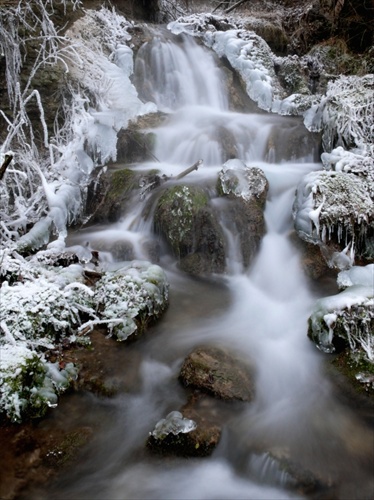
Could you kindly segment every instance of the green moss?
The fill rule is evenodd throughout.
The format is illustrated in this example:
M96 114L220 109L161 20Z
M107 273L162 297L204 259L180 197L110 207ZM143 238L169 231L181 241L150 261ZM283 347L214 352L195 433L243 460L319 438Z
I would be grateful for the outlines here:
M108 192L108 201L115 202L119 198L123 196L128 193L136 187L138 187L138 179L135 173L130 169L125 169L121 170L117 170L113 172L110 178L110 186Z
M195 218L199 211L208 204L209 198L203 189L196 187L191 187L178 185L165 190L159 200L155 216L155 225L165 236L172 248L174 253L179 257L185 255L192 248L194 223Z

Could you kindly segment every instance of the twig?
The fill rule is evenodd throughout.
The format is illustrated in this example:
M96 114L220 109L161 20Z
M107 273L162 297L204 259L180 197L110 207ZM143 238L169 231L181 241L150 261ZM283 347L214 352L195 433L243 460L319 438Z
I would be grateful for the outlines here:
M3 162L0 168L0 179L1 181L3 177L7 168L11 161L12 161L13 157L12 155L5 155L4 161Z

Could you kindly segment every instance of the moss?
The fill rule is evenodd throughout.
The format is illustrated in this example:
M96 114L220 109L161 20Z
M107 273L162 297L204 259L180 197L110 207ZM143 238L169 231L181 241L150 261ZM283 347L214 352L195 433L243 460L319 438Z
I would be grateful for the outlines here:
M131 191L136 187L138 187L138 179L136 174L130 169L125 169L121 170L117 170L112 173L110 179L110 186L108 192L108 202L117 202L118 198L122 197Z
M352 356L352 352L345 350L337 355L330 363L346 378L357 393L374 399L374 382L368 383L362 382L356 377L360 374L365 374L374 379L374 365L368 361L362 356Z
M193 233L194 221L197 214L202 209L208 204L209 198L203 189L195 187L191 187L178 185L165 190L159 200L155 215L155 225L166 237L176 256L180 257L185 255L191 250L193 243Z

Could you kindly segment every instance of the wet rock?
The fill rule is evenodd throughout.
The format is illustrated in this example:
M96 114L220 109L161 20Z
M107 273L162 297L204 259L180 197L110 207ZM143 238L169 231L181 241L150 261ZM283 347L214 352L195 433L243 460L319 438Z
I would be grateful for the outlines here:
M117 161L129 164L155 159L152 151L154 143L154 136L149 129L157 127L161 125L167 115L161 112L157 112L137 117L135 121L130 122L128 128L119 130L117 144Z
M293 460L287 449L275 448L267 451L260 451L253 453L250 457L248 466L250 471L262 480L298 491L300 493L307 495L314 494L323 495L327 493L331 495L335 492L332 482L327 478L320 477L310 470Z
M207 193L201 188L196 186L176 185L165 190L158 200L154 215L155 230L163 237L179 261L179 267L190 274L197 275L209 273L223 273L225 265L224 240L222 231L209 205L209 199Z
M166 415L168 416L157 423L155 429L151 432L147 441L148 448L155 452L165 454L174 454L184 456L209 456L218 443L220 437L221 431L218 426L204 425L201 420L198 425L194 420L185 417L185 412L174 411Z
M305 275L313 280L317 280L327 275L336 277L336 272L330 269L325 260L318 246L300 239L295 231L291 233L290 238L292 242L301 253L301 267L303 268Z
M130 169L123 169L119 170L111 170L107 173L94 171L92 177L92 181L88 187L86 206L86 224L93 224L103 222L117 222L124 212L127 204L131 198L135 190L139 189L139 184L141 176Z
M372 239L374 235L374 199L368 188L369 182L374 185L368 178L352 173L329 171L325 172L313 172L305 177L298 187L293 210L295 222L295 228L299 236L306 241L320 245L325 259L329 266L341 269L346 268L353 264L354 258L373 259L372 250Z
M221 216L228 227L234 228L235 233L239 235L242 256L244 265L247 266L251 263L256 254L265 231L264 210L268 188L268 182L262 170L255 168L249 168L238 159L227 161L219 174L218 187L218 191L230 201L224 208Z
M210 346L202 346L197 348L188 355L182 366L179 378L184 386L198 389L211 394L223 400L230 400L251 401L254 396L254 383L252 370L224 349Z

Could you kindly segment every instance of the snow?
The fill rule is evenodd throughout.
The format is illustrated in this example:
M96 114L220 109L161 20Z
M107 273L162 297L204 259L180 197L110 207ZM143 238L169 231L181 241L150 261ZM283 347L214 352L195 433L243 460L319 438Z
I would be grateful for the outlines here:
M338 294L320 299L316 303L313 312L310 317L310 330L313 339L321 350L330 353L335 351L333 340L335 334L346 339L353 352L362 351L367 361L374 363L374 335L371 326L374 320L374 288L368 276L373 271L369 268L366 272L349 271L344 274L340 274L340 279L346 286L348 283L347 276L351 276L351 285Z
M168 300L168 284L163 270L158 266L142 261L134 261L113 272L106 271L93 289L84 283L85 267L81 264L72 264L67 267L52 267L49 262L53 255L53 249L27 260L9 250L1 250L0 255L2 265L0 273L2 279L0 309L1 322L0 327L2 334L0 338L0 377L2 382L0 392L0 411L16 422L35 411L44 413L47 407L55 407L60 393L66 389L77 374L77 368L69 364L62 368L48 360L50 354L56 351L61 343L89 343L88 330L99 324L106 325L109 331L120 340L124 340L151 319L155 318L166 308ZM32 385L27 381L35 373ZM90 317L89 321L83 322L82 317Z
M337 281L339 288L343 289L349 287L353 285L361 285L374 288L374 264L369 264L365 266L354 266L347 270L343 271L338 274Z

